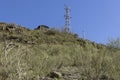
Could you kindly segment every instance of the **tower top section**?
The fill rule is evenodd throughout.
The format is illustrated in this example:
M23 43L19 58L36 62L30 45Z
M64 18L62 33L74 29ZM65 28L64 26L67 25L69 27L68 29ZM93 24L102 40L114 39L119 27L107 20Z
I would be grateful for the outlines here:
M71 10L68 6L64 5L65 6L65 10L66 14L64 15L65 19L65 25L64 30L65 32L69 32L70 30L70 18L71 20L70 14Z

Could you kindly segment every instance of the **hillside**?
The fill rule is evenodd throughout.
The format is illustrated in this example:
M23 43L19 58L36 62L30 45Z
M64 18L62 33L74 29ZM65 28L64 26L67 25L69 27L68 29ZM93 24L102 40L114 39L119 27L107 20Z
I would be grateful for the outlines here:
M79 39L77 34L62 32L53 28L46 31L47 30L41 30L40 31L39 26L33 30L28 29L19 25L13 24L9 24L1 22L0 25L0 40L3 41L7 41L16 42L24 44L62 44L60 45L65 44L77 44L85 47L86 45L87 47L87 44L97 48L102 48L106 47L106 46L102 44L98 44L94 42L80 38ZM46 26L44 25L43 25L41 26Z
M0 76L0 80L119 80L120 78L120 62L119 64L120 56L120 50L118 49L111 48L102 44L98 44L94 42L80 38L78 38L77 34L69 33L60 31L53 28L53 29L49 28L48 26L42 25L39 26L33 30L28 29L19 25L13 24L9 24L1 22L0 25Z

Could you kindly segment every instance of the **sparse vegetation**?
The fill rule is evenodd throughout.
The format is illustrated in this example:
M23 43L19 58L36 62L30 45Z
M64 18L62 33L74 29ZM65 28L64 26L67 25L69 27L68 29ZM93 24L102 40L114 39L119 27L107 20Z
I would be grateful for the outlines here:
M120 62L119 64L120 58L120 50L118 49L112 48L112 50L108 47L104 45L93 42L79 38L76 34L68 33L63 33L59 31L52 29L51 30L47 32L38 30L28 30L24 28L25 29L20 33L21 34L15 32L11 33L9 31L5 32L2 28L1 30L1 34L0 35L6 35L7 36L2 36L0 44L0 80L50 80L48 79L55 80L105 80L119 80L120 78ZM12 36L16 37L11 39L8 38ZM17 29L23 29L22 27L17 27ZM6 25L8 24L3 24ZM54 74L55 76L52 75Z
M120 48L120 38L112 39L113 38L109 39L108 43L107 44L108 46L116 48Z

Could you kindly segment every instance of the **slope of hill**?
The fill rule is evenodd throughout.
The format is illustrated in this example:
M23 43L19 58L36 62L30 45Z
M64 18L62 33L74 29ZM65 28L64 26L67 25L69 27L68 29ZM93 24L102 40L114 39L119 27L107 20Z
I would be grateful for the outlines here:
M77 44L85 47L88 44L94 46L92 47L101 48L105 48L106 46L102 44L97 44L94 42L87 40L81 39L83 38L78 38L78 35L76 34L61 32L60 31L53 28L54 29L50 29L46 31L42 30L40 30L36 28L33 30L28 29L19 25L13 24L9 24L1 22L0 25L0 40L3 41L10 41L17 42L25 44Z
M24 27L14 24L0 23L0 74L0 80L119 80L120 78L120 62L119 64L120 56L120 50L108 47L102 44L97 44L97 43L82 39L83 38L78 38L77 34L76 34L61 32L55 29L41 30L37 29L33 30L30 30Z

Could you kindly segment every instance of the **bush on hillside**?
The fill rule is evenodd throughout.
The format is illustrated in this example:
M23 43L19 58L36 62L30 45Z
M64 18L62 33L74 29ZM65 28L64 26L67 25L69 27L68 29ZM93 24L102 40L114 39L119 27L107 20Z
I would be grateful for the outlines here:
M115 38L117 39L109 39L108 43L107 44L108 46L116 48L120 48L120 38Z

